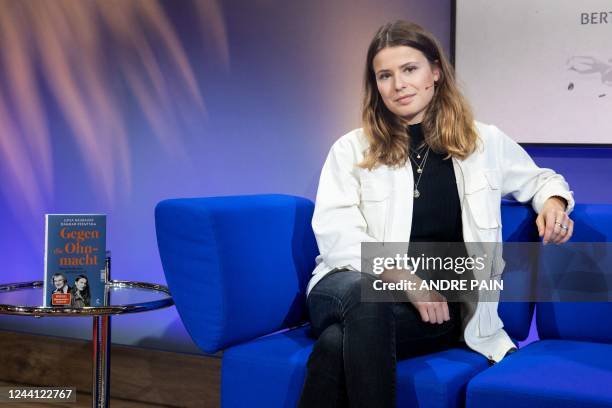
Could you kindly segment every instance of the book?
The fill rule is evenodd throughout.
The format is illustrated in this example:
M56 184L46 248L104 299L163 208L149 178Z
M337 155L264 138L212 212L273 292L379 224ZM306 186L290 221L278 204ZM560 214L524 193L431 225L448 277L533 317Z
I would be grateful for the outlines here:
M74 307L72 308L105 306L106 260L106 216L99 214L45 214L45 259L44 292L43 305L49 307Z

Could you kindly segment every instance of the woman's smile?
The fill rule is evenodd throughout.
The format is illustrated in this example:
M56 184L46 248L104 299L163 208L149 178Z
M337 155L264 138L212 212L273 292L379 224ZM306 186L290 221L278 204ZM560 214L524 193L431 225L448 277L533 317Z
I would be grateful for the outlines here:
M400 97L395 101L402 105L408 105L413 99L416 94L412 94L410 95L405 95Z

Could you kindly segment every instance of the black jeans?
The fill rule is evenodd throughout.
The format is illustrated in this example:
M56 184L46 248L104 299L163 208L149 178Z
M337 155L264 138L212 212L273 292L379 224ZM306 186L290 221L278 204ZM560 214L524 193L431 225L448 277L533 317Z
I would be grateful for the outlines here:
M459 302L448 302L450 320L440 324L423 322L417 309L410 302L361 302L361 278L375 280L374 276L354 271L337 270L331 272L315 285L308 297L307 303L310 316L312 335L317 339L308 361L306 377L299 403L299 408L314 407L395 407L396 361L410 357L435 352L459 345L461 321Z

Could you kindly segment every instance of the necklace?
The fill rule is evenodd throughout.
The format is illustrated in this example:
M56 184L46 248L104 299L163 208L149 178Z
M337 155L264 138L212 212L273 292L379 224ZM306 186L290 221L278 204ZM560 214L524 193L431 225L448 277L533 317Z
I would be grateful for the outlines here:
M413 154L409 154L411 160L416 164L419 169L418 172L421 173L420 169L422 164L425 163L425 160L420 160L420 165L418 160L417 159L421 159L421 154L425 151L429 152L429 148L422 148L424 149L416 153L416 159L415 158Z
M428 147L424 156L423 160L420 165L417 162L414 158L410 155L411 160L414 162L417 167L417 173L419 174L416 182L414 188L414 198L419 198L420 196L420 192L418 189L419 184L429 155L430 150L429 147Z
M409 151L409 157L416 166L417 168L417 173L422 173L425 162L425 160L416 161L418 160L416 159L421 159L421 155L424 151L429 152L429 147L425 144L421 149L417 150L418 149L411 149L411 151ZM415 155L416 153L416 157L415 159ZM413 150L414 154L412 152Z
M416 155L416 158L420 159L421 158L421 154L428 148L427 144L423 143L419 146L418 150L417 148L411 149Z

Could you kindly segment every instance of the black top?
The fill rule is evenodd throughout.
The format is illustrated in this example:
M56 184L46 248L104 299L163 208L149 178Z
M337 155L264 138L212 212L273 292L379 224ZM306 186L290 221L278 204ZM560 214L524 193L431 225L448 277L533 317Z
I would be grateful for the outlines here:
M414 198L414 204L410 242L463 242L460 201L452 162L451 158L444 160L445 154L439 154L430 150L425 164L421 165L423 172L419 174L414 160L410 159L413 171L415 186L421 175L418 187L421 196ZM419 163L424 159L427 148L424 142L424 137L421 123L407 126L411 141L410 155ZM421 157L417 158L419 151Z

